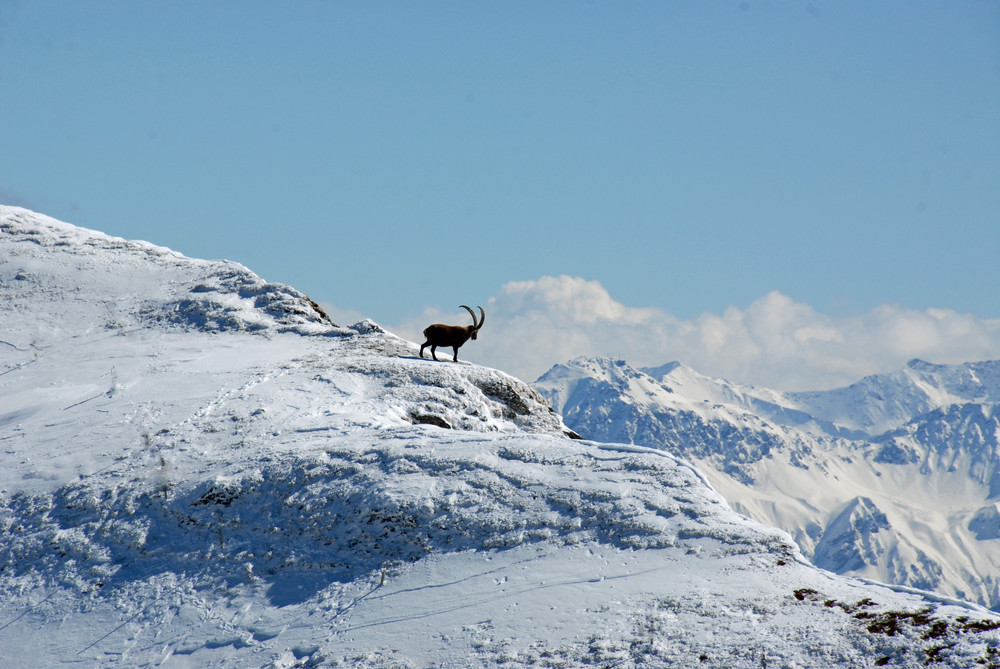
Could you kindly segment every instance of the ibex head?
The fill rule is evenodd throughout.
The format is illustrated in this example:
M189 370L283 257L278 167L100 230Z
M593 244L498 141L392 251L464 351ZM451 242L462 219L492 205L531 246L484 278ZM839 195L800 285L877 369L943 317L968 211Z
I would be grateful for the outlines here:
M485 319L485 313L482 307L478 306L480 313L480 318L477 323L476 313L467 305L459 305L464 309L468 310L473 320L473 326L456 326L440 324L433 324L424 329L423 333L426 339L420 350L420 356L423 357L423 350L430 345L433 359L437 360L435 351L438 346L451 346L454 350L454 361L457 362L457 351L469 339L477 340L477 335Z
M477 307L480 311L480 317L478 321L475 314L471 308L465 305L460 305L460 307L466 309L470 314L473 320L473 325L466 328L471 327L471 333L470 338L474 340L477 339L477 334L485 319L485 314L483 308L477 305Z

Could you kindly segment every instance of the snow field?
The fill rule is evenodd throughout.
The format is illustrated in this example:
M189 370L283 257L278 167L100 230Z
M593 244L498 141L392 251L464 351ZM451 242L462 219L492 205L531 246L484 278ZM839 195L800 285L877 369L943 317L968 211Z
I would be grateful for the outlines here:
M649 447L570 440L560 418L524 383L493 369L418 359L415 347L367 321L347 328L332 325L301 292L265 282L235 263L192 261L155 246L115 240L16 209L0 208L0 479L0 666L199 667L670 667L987 666L998 658L1000 619L972 605L838 577L806 564L787 534L737 515L690 463Z

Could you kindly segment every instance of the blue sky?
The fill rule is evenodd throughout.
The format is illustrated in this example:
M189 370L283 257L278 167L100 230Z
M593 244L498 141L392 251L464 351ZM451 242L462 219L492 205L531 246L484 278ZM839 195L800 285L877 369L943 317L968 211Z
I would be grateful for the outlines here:
M945 309L987 320L1000 317L1000 8L996 2L505 2L356 3L338 2L0 2L0 200L122 237L149 240L195 257L236 259L270 280L292 284L317 300L391 324L499 297L508 283L564 276L597 282L617 304L655 309L683 321L749 307L774 291L825 316L851 319L888 305L909 310Z

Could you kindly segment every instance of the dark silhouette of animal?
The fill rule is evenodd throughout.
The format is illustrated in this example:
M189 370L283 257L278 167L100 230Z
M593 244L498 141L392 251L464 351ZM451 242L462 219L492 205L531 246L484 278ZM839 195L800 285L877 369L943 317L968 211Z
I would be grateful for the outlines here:
M464 309L468 310L473 320L473 326L456 326L441 324L432 324L423 330L423 334L426 340L420 347L420 357L423 358L424 349L430 345L433 359L437 360L435 351L438 346L449 346L454 348L454 361L458 362L457 353L459 348L470 339L475 340L479 331L485 319L485 314L482 307L478 306L481 316L477 323L476 315L471 308L465 305L459 305Z

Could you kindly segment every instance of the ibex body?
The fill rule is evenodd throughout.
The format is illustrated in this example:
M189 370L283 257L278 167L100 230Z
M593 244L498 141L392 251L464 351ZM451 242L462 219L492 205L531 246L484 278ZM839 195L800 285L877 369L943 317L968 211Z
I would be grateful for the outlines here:
M430 345L433 359L437 360L435 351L438 346L451 346L454 350L454 361L458 363L457 351L469 339L475 340L480 329L485 319L485 314L482 307L478 306L481 316L477 323L476 315L471 308L465 305L460 307L468 310L473 320L473 326L456 326L441 324L433 324L424 329L423 333L426 340L421 346L419 355L423 358L424 349Z

